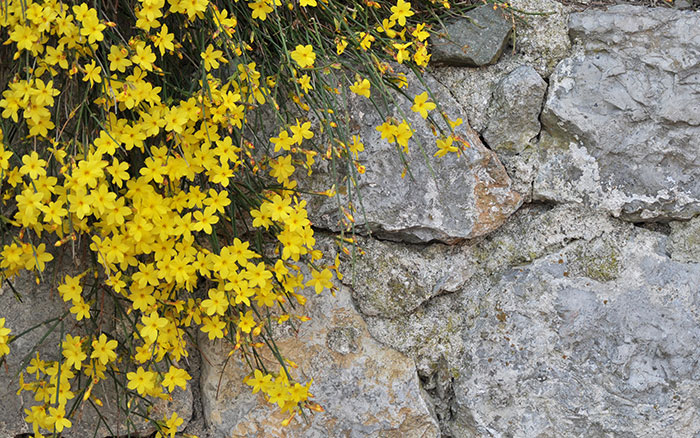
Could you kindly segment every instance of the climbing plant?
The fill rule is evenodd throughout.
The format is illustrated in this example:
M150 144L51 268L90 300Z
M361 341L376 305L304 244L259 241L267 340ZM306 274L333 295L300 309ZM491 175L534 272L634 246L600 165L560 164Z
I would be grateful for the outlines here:
M173 436L184 421L174 412L155 418L152 407L192 380L182 363L200 329L204 338L227 341L232 358L245 362L251 370L245 382L293 419L299 413L323 409L312 400L309 382L298 381L293 365L275 345L274 325L305 322L303 289L330 290L340 262L323 262L306 209L308 196L333 197L340 187L353 191L355 178L365 170L359 160L364 140L350 133L348 115L341 111L351 93L370 101L383 116L408 89L407 71L418 81L430 58L428 39L442 19L472 6L471 2L338 0L93 0L88 2L49 0L4 0L0 2L0 90L0 228L0 278L19 300L35 292L15 289L13 282L20 275L30 275L63 301L53 318L19 333L6 318L0 318L0 362L13 353L13 343L35 330L42 333L42 339L59 339L55 348L36 349L20 359L19 394L30 393L33 403L24 410L35 437L60 434L72 427L82 409L94 409L98 427L111 428L100 412L104 404L94 387L104 380L114 381L129 433L147 420L160 436ZM401 153L409 153L413 129L407 121L388 117L377 129ZM303 181L322 162L344 170L342 179L329 178L326 191L309 193ZM443 116L427 91L412 97L412 110L426 119ZM435 129L435 155L458 153L463 146L449 131ZM352 231L355 206L339 204L344 230ZM58 259L64 260L61 279L45 274ZM342 250L351 252L352 233L337 238ZM276 359L276 366L262 358L264 349Z

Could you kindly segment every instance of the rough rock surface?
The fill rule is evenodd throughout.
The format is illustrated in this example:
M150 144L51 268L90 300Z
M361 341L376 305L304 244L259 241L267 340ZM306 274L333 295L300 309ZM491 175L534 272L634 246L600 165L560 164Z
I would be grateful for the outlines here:
M570 43L568 32L568 13L562 4L554 0L517 0L510 3L517 9L544 14L528 16L526 22L516 21L516 44L514 49L507 48L497 64L476 68L439 67L434 69L435 77L450 90L457 102L462 105L472 127L481 133L487 127L490 114L490 107L494 89L503 78L520 66L528 65L534 68L541 77L547 78L552 72L559 61L569 55Z
M569 29L568 25L569 15L568 8L558 1L554 0L515 0L508 2L512 8L527 12L532 15L521 16L516 22L516 34L514 56L520 62L531 66L543 77L549 77L559 61L568 55L571 48L571 44L568 34Z
M458 247L451 247L439 244L424 246L379 241L374 239L359 239L358 243L364 252L353 261L346 259L344 282L351 287L353 299L363 315L391 317L412 312L428 300L440 295L458 290L472 274L468 268L468 255Z
M59 339L60 327L48 324L27 333L12 343L6 364L0 370L0 400L2 400L0 412L0 437L14 437L19 434L31 432L31 426L26 424L24 410L35 404L30 392L24 391L21 395L17 395L18 383L15 375L19 370L24 359L35 350L35 346L48 334L37 348L44 360L56 360ZM33 274L19 276L12 280L12 285L21 297L21 303L17 298L8 283L4 281L0 289L0 316L6 318L6 326L12 329L12 335L16 335L40 323L58 317L57 309L68 309L55 290L45 286L51 278L59 278L67 273L76 274L67 266L57 267L53 262L43 274L47 280L37 287ZM122 435L127 433L126 421L122 411L117 408L117 399L108 381L95 386L93 393L105 403L99 410L108 425L99 422L99 417L88 403L82 403L70 419L74 424L61 435L67 438L80 438L94 435L97 428L98 436ZM153 415L161 418L175 412L185 420L181 428L185 427L192 414L193 397L191 387L184 391L178 388L174 391L172 400L159 400L154 403ZM151 425L140 421L135 415L133 420L139 433L151 433L156 429ZM110 328L109 317L96 322L104 328ZM75 399L68 402L69 409Z
M572 14L570 23L571 37L582 45L583 54L566 59L559 64L550 79L550 87L541 120L552 140L540 143L546 154L546 160L535 183L535 198L565 202L583 202L635 221L658 219L687 219L700 212L700 156L697 151L700 128L700 16L694 12L617 5L606 10L594 10Z
M495 86L489 106L487 127L482 133L486 145L497 153L512 181L514 190L521 194L525 202L531 201L532 183L536 176L539 160L536 143L541 129L539 118L547 87L546 83L532 66L524 65L514 69Z
M521 66L509 73L495 88L489 109L489 121L483 135L488 146L499 154L521 153L540 132L539 116L547 85L535 70L530 66Z
M689 262L700 263L700 216L686 222L671 222L671 231L668 246L668 250L672 259L682 262Z
M383 238L413 242L428 242L432 240L452 242L485 234L499 227L521 204L521 196L511 188L511 181L495 154L483 146L477 134L467 124L465 114L446 89L426 74L425 81L452 121L462 117L465 122L454 130L456 134L467 141L470 145L458 158L453 155L431 158L436 149L435 141L427 122L410 110L411 102L401 98L403 111L415 132L409 143L409 155L402 155L395 146L382 139L376 127L385 122L376 112L369 100L358 96L350 96L350 113L355 115L357 132L364 141L365 149L359 160L367 169L366 173L356 176L358 189L361 193L363 209L354 214L357 227L368 228L376 235ZM342 228L336 199L310 198L309 209L310 218L315 225L336 231ZM327 185L329 174L319 171L311 178L322 179ZM400 170L405 167L404 158L409 168L403 179ZM419 94L424 90L411 88L409 95ZM341 194L341 204L346 204L347 198ZM397 112L392 115L400 121L401 115Z
M637 437L688 436L700 429L700 416L694 402L700 394L697 383L700 354L695 347L700 339L697 305L700 295L700 265L675 263L663 253L665 235L637 229L604 235L589 242L576 242L531 264L507 271L499 282L489 289L467 317L471 322L464 332L467 358L454 383L453 421L449 427L454 436L481 436L487 433L518 437L633 436ZM631 232L629 240L620 239Z
M421 396L421 392L413 361L402 354L379 344L368 333L366 324L352 304L350 292L342 286L334 298L327 290L323 294L310 296L305 308L312 320L302 325L298 333L289 332L278 338L277 343L285 357L297 363L299 368L295 371L302 381L313 379L311 391L325 412L309 416L310 424L306 424L303 419L297 418L285 429L280 424L286 416L266 402L260 394L251 395L251 388L241 381L248 371L235 357L225 365L228 349L219 343L206 342L203 347L202 379L201 383L205 418L212 431L212 437L296 437L301 438L350 436L354 437L419 438L439 437L439 429Z
M446 437L512 436L523 437L633 436L637 437L686 436L700 428L700 417L693 401L700 395L697 383L700 354L693 346L700 340L700 322L696 305L700 299L700 264L675 262L665 252L667 237L580 207L572 206L534 206L520 210L503 228L469 247L472 274L461 290L432 299L410 314L367 318L372 336L416 359L418 371Z
M467 18L461 18L445 25L445 33L430 39L432 50L432 61L439 64L464 67L476 67L493 64L498 60L507 44L512 28L512 23L508 21L504 12L495 9L490 5L482 5L466 13Z

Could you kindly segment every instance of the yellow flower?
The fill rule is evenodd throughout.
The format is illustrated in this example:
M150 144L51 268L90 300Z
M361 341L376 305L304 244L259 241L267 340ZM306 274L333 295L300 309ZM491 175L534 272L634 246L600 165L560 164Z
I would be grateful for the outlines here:
M58 291L63 300L67 302L70 301L74 302L78 302L82 299L81 296L83 289L80 283L80 276L73 277L67 274L64 278L64 282L58 287Z
M49 261L53 260L53 256L49 253L45 251L46 244L42 243L37 246L33 248L33 256L31 259L29 264L25 266L28 269L36 269L39 271L43 271L45 268L45 263Z
M179 417L176 412L173 412L169 419L165 416L166 420L165 431L169 436L170 438L174 437L178 430L178 427L182 425L185 419Z
M140 335L149 343L153 343L157 338L160 330L162 330L168 323L167 319L159 316L157 312L153 312L148 316L142 316L142 320L143 326L140 330Z
M156 59L156 55L152 51L151 47L143 42L136 45L136 54L131 57L131 61L135 64L139 66L143 69L149 71L153 71L153 64Z
M375 129L380 132L382 138L387 140L387 142L392 143L395 141L396 130L396 126L389 122L385 122Z
M211 188L208 193L210 195L204 201L204 205L210 206L212 208L216 211L223 214L225 211L225 207L231 204L231 200L229 198L229 194L227 191L223 190L219 192Z
M226 311L229 305L229 302L224 291L215 289L211 289L208 293L209 299L203 300L202 302L202 306L206 313L210 316L216 314L223 315Z
M313 138L314 134L310 128L312 123L308 122L304 122L301 125L297 119L296 125L290 126L290 131L291 129L293 135L291 137L293 141L300 145L304 139L309 139Z
M10 31L10 40L16 42L18 51L20 52L23 50L30 50L39 40L39 36L30 26L16 25L11 33Z
M82 301L74 302L74 305L70 308L70 312L75 315L77 321L81 321L83 319L90 319L90 308L88 304L81 300Z
M313 66L316 56L311 45L297 45L295 49L291 54L292 59L302 68L308 68Z
M167 388L169 392L173 393L172 392L177 385L184 390L186 387L186 382L191 379L191 376L184 370L171 365L168 372L165 375L162 382L162 385Z
M412 42L407 42L409 43L399 44L393 44L393 47L398 50L398 51L395 58L396 58L397 62L402 63L406 60L410 60L410 52L406 49L414 43Z
M219 338L223 338L224 334L224 328L226 327L226 323L220 320L218 315L212 317L204 317L202 320L203 323L201 329L205 333L207 333L209 339L211 340Z
M430 35L430 33L424 30L424 29L426 25L425 23L420 23L416 28L412 33L412 34L417 40L421 42L428 38Z
M110 48L110 52L108 55L108 59L110 63L109 70L116 71L125 72L126 68L132 65L132 61L128 57L128 53L127 49L122 46L112 45Z
M83 81L88 82L89 80L91 88L95 83L102 83L101 72L101 67L96 65L94 59L91 63L84 65L85 72L85 76L83 77Z
M73 336L68 334L62 344L62 353L66 360L65 361L66 366L70 367L74 367L79 370L81 369L82 361L87 358L87 354L82 351L82 343L83 341L80 336Z
M341 55L345 50L349 43L347 39L343 38L340 38L336 40L336 51L337 55Z
M281 149L288 151L290 150L291 146L293 146L295 142L293 138L289 136L288 132L285 130L281 131L278 137L273 137L269 140L275 145L274 151L277 152Z
M433 156L441 157L445 155L450 152L457 152L458 150L457 146L452 146L453 142L453 137L451 136L444 139L438 139L436 142L438 147L438 151Z
M72 425L71 421L65 418L65 411L63 405L56 408L52 407L49 408L50 415L48 418L56 432L62 432L66 428L70 428Z
M217 223L219 221L219 217L215 214L216 212L212 207L206 207L203 212L199 210L195 211L193 217L197 221L193 224L192 229L196 231L203 231L207 234L212 234L212 225Z
M415 96L414 100L414 104L411 108L412 111L420 114L423 119L426 119L428 111L431 111L436 108L436 104L432 102L428 102L429 97L427 91Z
M20 174L24 175L28 175L33 180L37 179L39 175L46 175L46 166L47 162L44 160L39 158L37 152L33 151L28 155L23 155L22 160L23 166L20 167Z
M223 57L223 52L219 50L214 50L213 44L209 44L204 52L201 52L201 56L204 61L206 71L210 71L211 69L215 69L219 68L220 62L225 63L229 61Z
M423 67L427 66L431 56L428 52L426 46L423 45L418 47L415 52L413 58L416 64Z
M265 268L265 263L261 262L256 265L253 263L248 263L243 274L244 278L248 280L251 287L257 286L263 288L265 287L267 283L272 277L272 272L271 272Z
M358 157L358 153L364 151L364 144L362 143L357 135L353 135L352 139L352 143L348 145L348 150L349 148L350 152L354 154L356 158Z
M139 310L145 312L152 306L156 303L156 299L152 296L153 287L136 288L132 283L131 289L131 293L128 298L132 301L132 306L135 310Z
M410 126L406 121L402 121L396 128L396 132L395 134L396 138L396 142L404 148L404 152L408 152L408 141L412 136L413 132Z
M320 272L316 270L312 270L312 279L306 283L306 286L313 286L317 294L320 294L325 287L329 289L333 287L331 280L333 276L331 271L327 269L324 269Z
M375 37L368 33L364 32L360 32L359 36L360 38L360 46L363 50L367 50L371 47L371 43L375 41Z
M261 21L265 21L269 13L273 11L273 8L269 5L267 0L260 0L248 3L249 8L252 9L252 19L260 19Z
M410 17L414 15L414 11L411 11L411 6L410 2L406 2L403 0L398 0L396 6L392 6L391 9L392 14L389 19L397 21L400 26L405 26L406 22L406 18Z
M134 372L130 372L126 375L129 381L128 386L127 384L128 389L135 390L141 395L143 395L151 391L155 386L155 382L156 374L153 372L144 370L141 366Z
M32 95L32 100L35 105L42 106L54 106L54 96L60 95L60 91L53 88L53 80L47 82L49 83L45 83L40 79L36 79L34 82L34 89Z
M370 97L370 84L369 80L365 79L360 80L358 79L354 84L350 86L350 91L358 95L368 98Z
M174 34L168 32L168 28L166 24L163 24L160 30L156 35L153 40L154 44L159 50L163 57L166 51L170 52L174 50L174 43L173 45L174 38Z
M105 364L112 361L116 360L116 354L115 350L118 344L117 340L108 340L104 333L99 335L99 339L95 339L92 343L93 351L90 357L99 360L100 363Z
M279 183L281 183L286 180L294 173L295 169L291 163L292 155L288 155L286 156L281 156L276 160L271 162L270 165L272 169L270 172L271 176L275 177Z
M7 345L9 340L10 329L5 327L5 318L0 318L0 357L5 356L3 355L9 354L9 346Z
M254 372L254 377L248 377L245 381L246 384L253 387L252 393L254 394L261 390L263 390L264 393L272 382L272 375L268 374L263 374L260 370L256 369Z
M95 42L102 41L104 38L102 31L107 27L104 24L100 23L99 19L95 16L89 13L82 22L81 35L88 37L88 42L93 45Z
M313 87L310 82L311 81L311 77L306 74L303 75L303 76L298 79L298 82L304 92L304 93L308 93L309 91L313 89Z
M256 324L255 320L253 318L252 314L252 310L248 310L245 315L239 312L240 319L238 323L238 327L245 333L250 333L252 329Z

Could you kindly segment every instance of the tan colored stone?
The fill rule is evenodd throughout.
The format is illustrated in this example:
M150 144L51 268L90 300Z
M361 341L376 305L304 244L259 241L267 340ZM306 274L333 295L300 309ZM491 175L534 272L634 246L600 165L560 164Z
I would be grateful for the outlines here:
M313 320L301 325L298 333L289 332L278 339L277 344L285 357L297 363L298 369L291 371L297 379L303 381L314 380L311 389L315 401L325 409L323 413L311 413L304 418L298 415L287 428L280 424L287 417L275 407L266 402L260 393L253 395L250 388L241 381L249 371L235 356L226 361L230 347L220 342L204 342L201 386L205 417L214 437L305 437L416 437L438 437L440 432L421 396L418 379L413 362L401 353L383 346L372 339L363 320L352 304L349 289L341 288L334 297L327 291L320 295L310 294L306 309Z

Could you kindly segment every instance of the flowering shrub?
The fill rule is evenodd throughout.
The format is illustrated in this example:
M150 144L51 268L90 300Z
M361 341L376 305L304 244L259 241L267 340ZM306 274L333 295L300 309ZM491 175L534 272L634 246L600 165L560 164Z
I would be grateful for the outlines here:
M382 113L408 80L394 68L400 63L419 75L430 59L427 42L432 18L454 10L446 1L421 3L420 8L406 1L274 0L123 0L83 3L54 0L6 0L0 3L0 33L6 45L0 49L0 154L1 222L0 279L10 281L23 271L32 271L38 283L52 281L42 274L61 250L68 259L81 257L93 261L87 269L64 276L53 289L65 304L52 324L34 327L60 333L60 356L50 358L35 351L20 378L20 391L32 392L35 403L24 410L35 437L67 431L81 408L103 404L92 389L104 379L114 379L123 395L127 429L135 430L134 416L150 419L159 436L173 436L184 421L175 413L163 418L150 418L150 406L186 386L191 377L180 365L196 327L210 340L227 339L233 354L251 367L246 383L292 417L305 409L322 409L313 402L308 383L295 381L292 364L275 346L273 326L287 322L304 322L302 288L332 289L339 262L322 266L298 178L311 173L319 160L336 161L354 171L343 181L328 181L328 190L317 196L333 196L340 183L352 189L352 177L365 170L357 160L364 147L360 138L349 134L348 120L334 109L349 92L371 100ZM384 139L408 153L413 130L407 121L388 118L378 129ZM426 119L439 108L426 91L414 97L411 109ZM438 157L464 147L451 134L435 130ZM10 353L12 342L20 337L0 317L0 358ZM278 362L273 369L259 351L269 349ZM352 228L352 210L342 206L348 226ZM270 135L264 134L273 126L280 128Z

